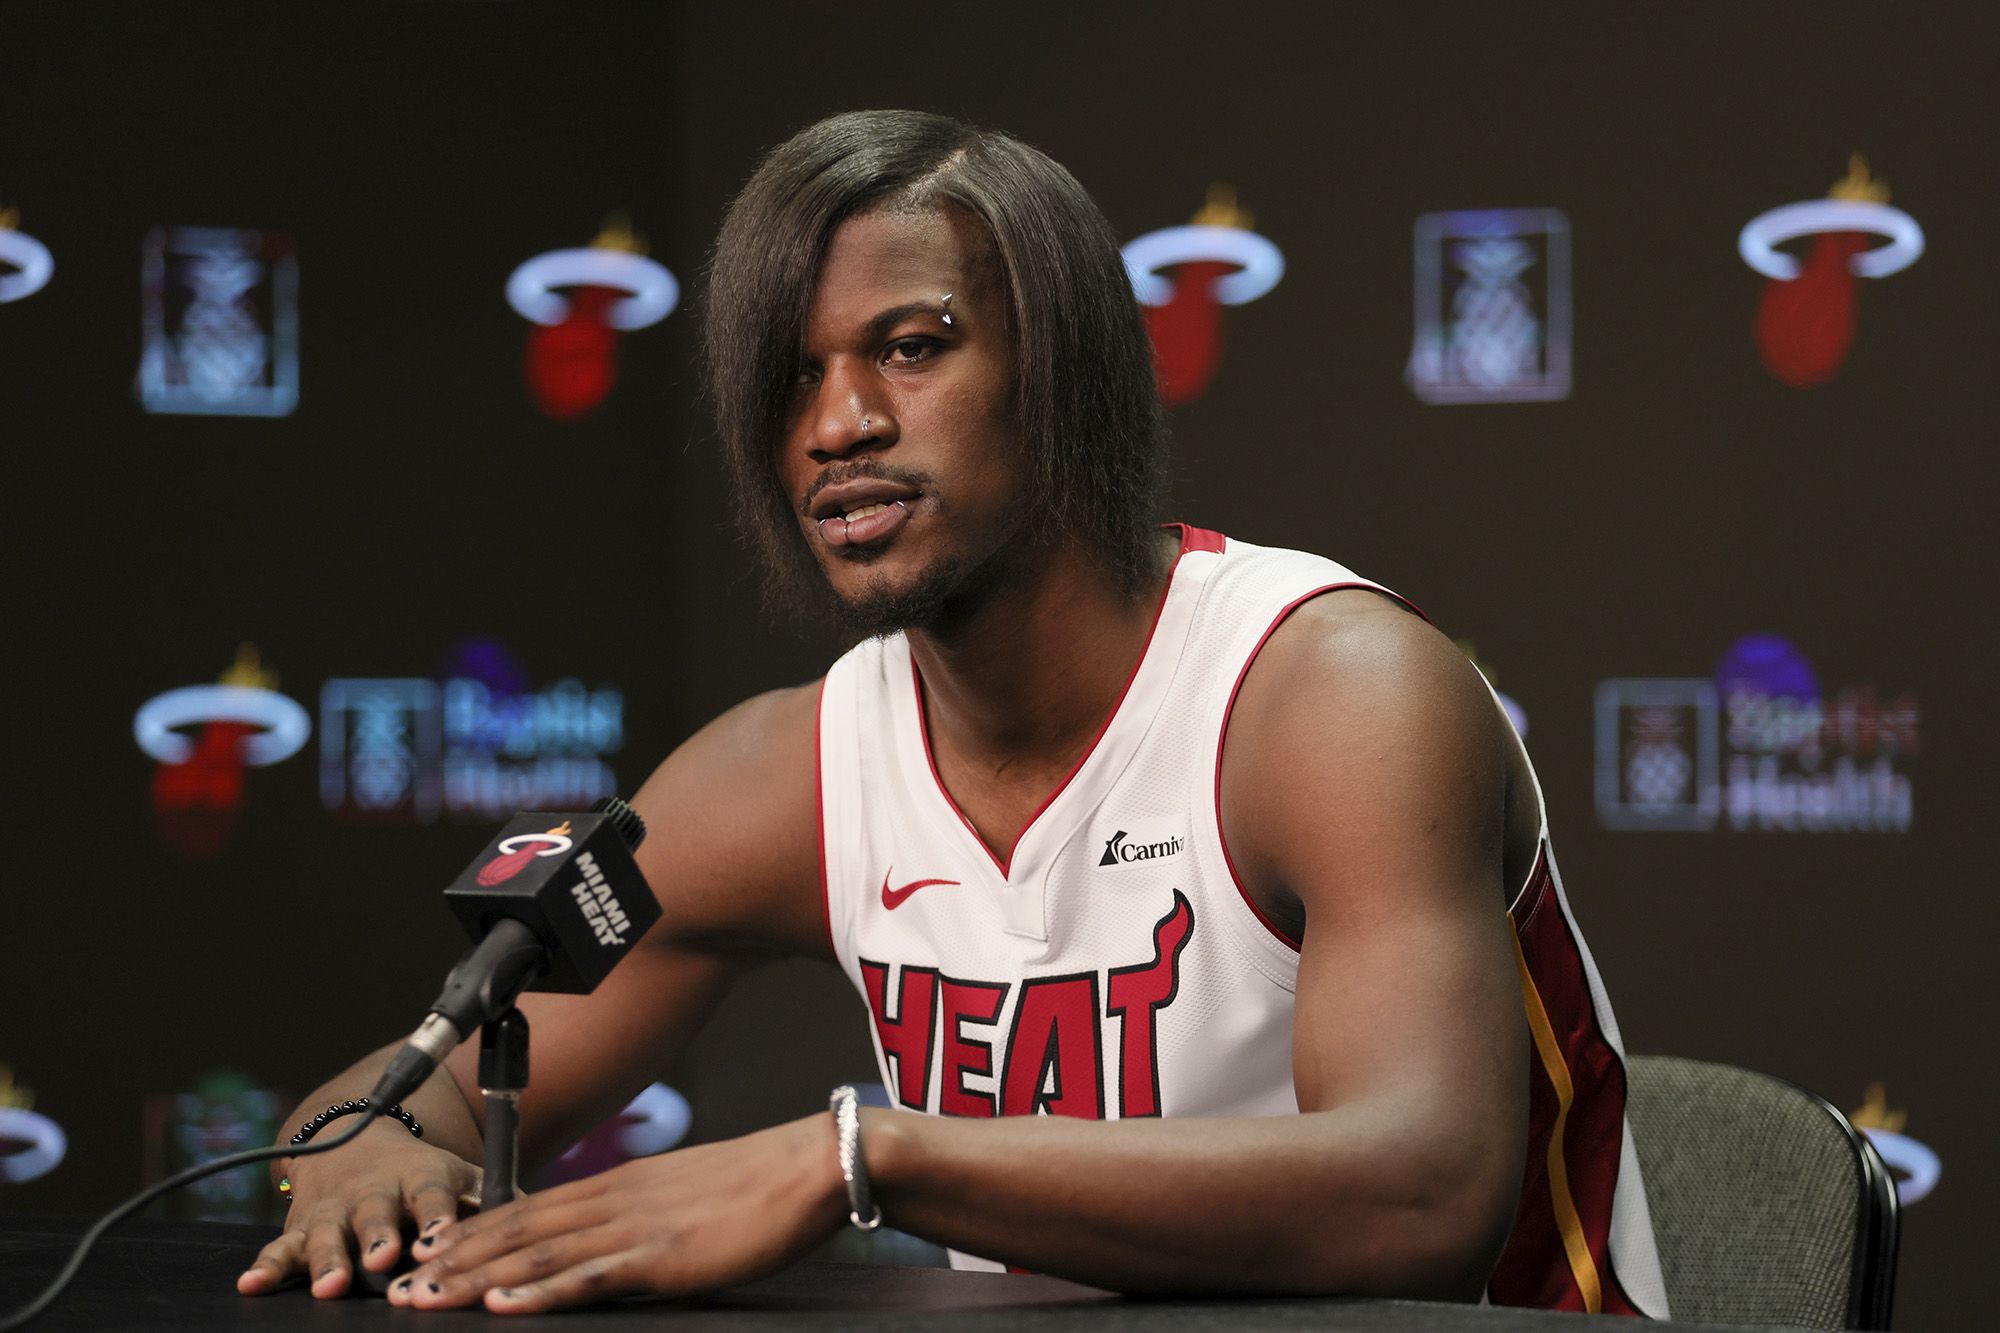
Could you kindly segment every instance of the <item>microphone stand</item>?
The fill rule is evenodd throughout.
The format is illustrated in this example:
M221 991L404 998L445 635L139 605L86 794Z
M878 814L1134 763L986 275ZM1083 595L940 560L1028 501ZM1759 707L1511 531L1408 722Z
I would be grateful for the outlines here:
M504 1013L482 1025L479 1081L484 1100L484 1159L479 1211L490 1211L512 1201L518 1194L518 1137L520 1093L529 1083L529 1026L523 1013L511 1005Z

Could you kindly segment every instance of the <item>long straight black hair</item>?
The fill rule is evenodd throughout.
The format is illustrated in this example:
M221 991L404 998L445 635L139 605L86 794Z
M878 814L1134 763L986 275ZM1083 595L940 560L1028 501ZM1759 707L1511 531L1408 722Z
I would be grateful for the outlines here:
M745 537L764 565L774 602L806 605L821 579L775 471L790 399L800 371L805 327L828 243L842 221L873 209L958 206L990 231L1004 272L1013 334L1015 411L1038 503L1058 533L1078 540L1126 589L1137 589L1149 570L1149 543L1164 466L1161 412L1149 340L1114 234L1100 210L1070 173L1043 153L1005 134L916 111L863 111L837 115L811 125L767 155L728 210L709 263L703 328L705 370Z

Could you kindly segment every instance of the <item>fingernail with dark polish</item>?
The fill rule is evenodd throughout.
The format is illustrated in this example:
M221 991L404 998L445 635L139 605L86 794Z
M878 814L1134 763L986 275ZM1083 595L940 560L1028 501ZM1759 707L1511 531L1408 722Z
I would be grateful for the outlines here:
M410 1289L412 1282L412 1277L406 1276L395 1284L395 1288L398 1292L407 1293Z
M434 1282L426 1284L428 1291L435 1294L440 1292L440 1285Z
M369 1253L374 1253L384 1246L388 1242L384 1239L377 1238L369 1247Z

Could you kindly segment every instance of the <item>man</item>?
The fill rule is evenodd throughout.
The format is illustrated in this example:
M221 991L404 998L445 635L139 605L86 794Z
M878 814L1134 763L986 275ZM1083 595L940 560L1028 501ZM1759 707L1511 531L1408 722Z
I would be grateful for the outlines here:
M1476 671L1408 606L1328 561L1150 523L1160 464L1158 410L1144 330L1107 223L1063 168L1010 138L917 113L857 113L815 124L770 155L729 211L712 264L706 342L711 387L747 533L786 592L822 585L862 641L819 682L744 702L668 757L635 800L656 833L640 854L664 919L591 997L529 997L538 1069L523 1104L524 1156L544 1160L619 1107L670 1059L738 971L778 952L834 959L868 1001L894 1110L865 1110L855 1128L821 1112L742 1138L644 1160L457 1222L480 1156L470 1050L407 1102L427 1136L385 1117L346 1150L291 1161L292 1218L238 1286L263 1293L302 1273L323 1298L397 1264L405 1216L419 1228L415 1271L389 1288L396 1304L527 1312L634 1292L685 1293L746 1280L794 1260L870 1209L975 1266L1015 1265L1123 1290L1372 1293L1665 1312L1644 1202L1622 1117L1623 1069L1610 1011L1560 895L1528 761ZM379 1053L325 1085L307 1107L365 1091L382 1064ZM845 1185L841 1154L857 1152L872 1184Z

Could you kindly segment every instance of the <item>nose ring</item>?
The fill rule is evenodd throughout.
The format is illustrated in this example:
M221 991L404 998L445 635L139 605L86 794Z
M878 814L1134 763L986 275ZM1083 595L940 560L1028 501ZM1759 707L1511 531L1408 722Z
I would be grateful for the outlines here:
M872 418L868 416L863 416L860 422L860 431L864 436L869 434Z

